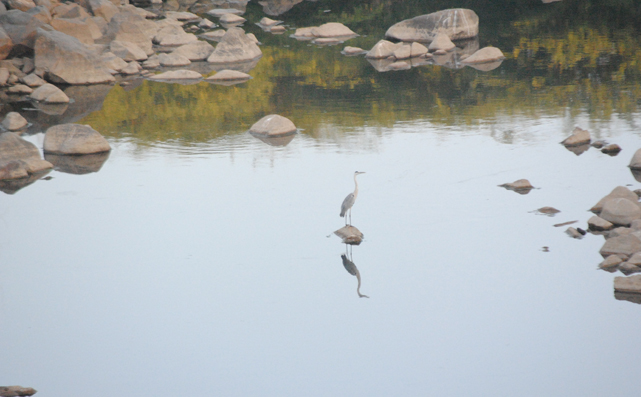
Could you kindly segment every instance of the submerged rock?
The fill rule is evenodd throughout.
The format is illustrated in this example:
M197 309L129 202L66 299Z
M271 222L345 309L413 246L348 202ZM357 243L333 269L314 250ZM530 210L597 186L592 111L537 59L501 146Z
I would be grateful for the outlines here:
M62 124L51 127L46 131L43 146L44 152L47 153L69 155L86 154L90 154L110 151L111 147L105 138L98 132L89 126L77 124Z
M98 172L102 167L109 157L110 151L92 154L78 155L71 156L69 155L62 155L47 153L44 155L45 159L51 163L56 171L72 174L81 175Z
M175 71L170 71L158 74L150 77L150 79L155 80L197 80L202 79L202 75L200 73L188 70L177 70Z
M298 130L292 121L280 115L272 114L273 115L268 115L262 118L251 127L249 131L251 134L273 136L293 134Z
M429 43L433 41L437 34L441 33L447 35L450 40L460 40L474 37L478 35L478 28L479 20L477 15L474 11L467 9L448 9L425 15L422 15L417 17L399 22L389 28L386 33L386 37L408 42L412 41L425 42Z
M570 136L561 142L564 146L572 146L589 145L591 138L589 132L578 127L575 128Z

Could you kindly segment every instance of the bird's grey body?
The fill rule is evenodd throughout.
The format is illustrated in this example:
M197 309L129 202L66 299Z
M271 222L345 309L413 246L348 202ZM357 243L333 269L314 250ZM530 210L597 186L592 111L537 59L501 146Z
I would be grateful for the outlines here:
M346 223L347 226L347 213L349 210L350 223L351 225L351 209L354 204L358 194L358 183L355 177L366 172L362 172L356 171L354 174L355 189L354 192L347 195L342 204L341 207L340 217L345 217Z

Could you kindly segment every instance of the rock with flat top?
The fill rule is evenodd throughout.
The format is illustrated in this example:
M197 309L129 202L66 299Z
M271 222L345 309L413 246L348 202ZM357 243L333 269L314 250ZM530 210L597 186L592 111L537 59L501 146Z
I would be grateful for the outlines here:
M230 24L238 24L242 23L246 21L246 19L237 15L233 14L225 14L220 17L220 21L221 23Z
M202 75L198 72L187 70L177 70L175 71L170 71L158 74L151 77L149 79L158 80L197 80L202 79Z
M637 203L624 198L616 198L605 202L605 203L599 216L607 221L617 225L629 226L631 222L637 219L641 219L641 209Z
M159 45L166 46L180 46L197 41L197 37L191 33L187 33L179 26L171 25L167 25L167 26L158 31L154 37L153 42Z
M204 80L212 82L221 81L244 80L250 79L251 77L250 75L239 71L225 69L217 72L216 74Z
M259 22L259 24L267 27L274 26L283 23L283 21L278 20L274 20L267 17L263 17Z
M3 397L31 396L38 392L34 389L29 387L15 386L0 386L0 396Z
M112 150L106 139L98 132L88 125L72 124L62 124L51 127L46 131L44 140L43 147L45 153L70 155L87 154L106 152Z
M527 194L530 190L535 188L531 185L531 183L526 179L521 179L511 183L506 183L498 186L502 187L506 188L506 189L515 191L522 194Z
M215 9L211 9L205 13L214 17L219 18L227 14L240 15L244 14L244 12L240 10L232 8L228 8L222 9L223 8L219 8Z
M400 45L397 45L395 50L393 53L393 55L397 60L408 59L411 57L411 45L406 43L400 43Z
M69 97L60 89L54 85L48 83L39 87L32 92L29 97L34 100L43 102L48 103L69 103L70 101Z
M588 144L590 143L591 139L589 132L578 127L575 128L570 136L561 142L564 146L578 146Z
M614 282L614 290L620 292L638 293L641 294L641 275L634 275L636 276L624 277L615 277Z
M313 27L311 30L311 34L315 37L321 37L325 38L347 36L357 36L357 34L343 24L334 22L330 22L317 27Z
M603 246L599 252L605 258L611 255L617 255L623 259L627 259L635 253L641 251L641 240L637 237L631 234L629 234L607 239Z
M402 21L390 27L384 36L394 39L407 42L414 41L428 43L433 41L437 34L444 34L452 40L459 40L471 38L478 35L479 27L479 19L476 13L471 9L448 9Z
M365 53L367 52L362 49L357 47L347 46L345 46L341 53L345 55L360 55Z
M337 230L333 233L342 239L342 243L353 245L359 245L363 241L364 235L360 230L355 227L350 225L347 225Z
M19 130L28 125L28 122L23 116L16 112L9 112L3 120L1 124L4 129L10 131L15 131Z
M610 222L605 220L600 217L595 215L591 217L588 221L588 225L590 230L603 231L609 230L613 228L614 225Z
M43 85L47 83L45 81L34 73L32 73L27 75L20 78L19 81L30 87L38 87Z
M280 115L273 114L264 117L257 122L250 128L249 132L256 135L273 136L289 134L295 133L297 129L292 121Z

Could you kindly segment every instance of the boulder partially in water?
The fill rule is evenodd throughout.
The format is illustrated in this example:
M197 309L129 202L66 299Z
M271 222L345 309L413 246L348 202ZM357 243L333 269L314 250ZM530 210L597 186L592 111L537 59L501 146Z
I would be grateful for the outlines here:
M578 127L575 128L570 136L561 142L564 146L576 146L585 145L590 143L591 139L589 132Z
M204 41L196 41L191 43L183 45L174 50L171 54L178 54L183 56L191 61L203 61L207 59L213 52L215 48L210 44Z
M52 164L44 160L40 156L40 152L36 146L29 142L21 138L13 132L5 132L0 135L0 179L13 179L26 177L30 174L33 174L53 167Z
M612 229L614 225L610 222L596 215L591 217L588 221L588 226L590 230L602 231L606 231Z
M358 35L346 26L341 23L333 22L329 22L331 23L326 23L317 27L312 28L311 32L314 37L328 38L333 37L352 36L356 36Z
M634 275L636 276L624 277L614 277L614 290L618 292L622 292L633 293L641 294L641 275Z
M150 77L150 79L155 80L198 80L202 79L202 75L198 72L187 70L177 70L175 71L170 71L158 74Z
M638 149L634 154L630 162L629 167L633 170L641 170L641 149Z
M467 9L448 9L398 22L387 30L386 37L408 42L415 41L428 43L433 41L437 34L441 33L447 35L450 40L458 40L471 38L478 35L478 28L479 20L477 15L474 11Z
M600 214L600 217L605 220L614 224L619 225L629 226L631 222L637 219L641 219L641 209L636 201L632 201L625 198L615 198L610 200L606 201Z
M611 255L617 255L623 259L627 259L635 253L641 251L641 240L632 234L628 234L607 239L602 247L599 251L603 258L606 258Z
M276 114L268 115L262 118L252 126L249 130L251 134L267 136L274 136L291 134L295 133L297 129L293 122L287 118Z
M445 33L438 33L430 44L428 48L431 51L437 52L438 51L450 51L457 47L456 46Z
M366 58L373 59L385 59L393 55L395 50L396 50L397 46L396 44L386 40L381 40L375 44L372 48L365 56Z
M3 120L1 124L3 128L9 131L16 131L21 129L28 125L28 121L24 117L17 112L9 112Z
M353 245L359 245L363 241L364 235L360 230L355 227L350 225L347 225L333 232L342 239L342 243Z
M31 99L47 103L69 103L70 101L69 97L60 89L56 86L52 84L44 84L33 91L29 96Z
M227 81L233 81L240 80L244 81L252 78L250 75L239 71L225 69L225 70L218 71L215 75L209 77L205 80L210 82Z
M495 47L484 47L462 61L462 63L471 64L477 64L501 61L505 59L505 57L501 50Z
M612 190L609 194L605 196L596 204L589 210L593 212L597 213L601 212L605 203L613 199L620 198L625 198L633 202L638 202L638 196L631 190L624 186L618 186Z
M516 181L511 183L506 183L498 186L502 187L507 188L505 189L516 191L516 192L521 194L525 194L529 193L530 190L535 189L527 179L520 179Z
M262 52L255 42L250 39L241 28L234 27L229 29L221 39L214 51L206 61L218 64L242 62L253 60L262 57Z
M88 125L72 124L62 124L51 127L46 131L43 146L44 152L47 153L68 155L89 154L111 151L111 147L105 138L98 132Z
M3 397L31 396L38 392L34 389L29 387L15 386L0 386L0 396Z

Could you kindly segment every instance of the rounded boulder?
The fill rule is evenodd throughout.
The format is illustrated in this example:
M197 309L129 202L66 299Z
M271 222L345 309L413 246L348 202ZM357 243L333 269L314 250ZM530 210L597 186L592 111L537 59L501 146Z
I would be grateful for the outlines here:
M62 154L68 155L87 154L106 152L112 150L106 139L98 132L88 125L72 124L62 124L51 127L46 131L43 145L45 153Z
M249 132L253 134L265 136L275 136L295 133L297 129L293 122L287 118L276 114L272 114L264 117L257 122L250 128Z

